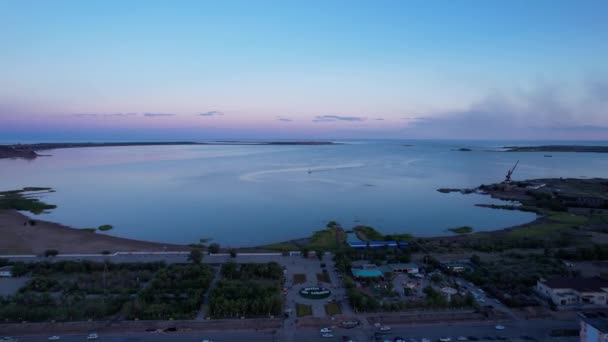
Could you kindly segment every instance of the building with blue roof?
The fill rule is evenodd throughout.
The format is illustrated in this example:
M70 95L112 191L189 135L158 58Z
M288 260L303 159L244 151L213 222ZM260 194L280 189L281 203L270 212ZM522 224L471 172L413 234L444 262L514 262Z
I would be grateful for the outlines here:
M386 241L370 241L368 242L358 241L347 242L351 248L361 249L369 247L370 248L378 248L382 247L395 248L401 248L409 246L408 242Z

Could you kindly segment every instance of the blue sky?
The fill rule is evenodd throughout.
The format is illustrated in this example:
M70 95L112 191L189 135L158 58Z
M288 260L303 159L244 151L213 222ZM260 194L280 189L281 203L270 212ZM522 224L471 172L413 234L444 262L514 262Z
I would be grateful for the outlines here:
M477 1L98 1L1 1L0 6L0 132L6 139L59 139L80 136L98 139L245 138L405 138L608 139L608 1Z

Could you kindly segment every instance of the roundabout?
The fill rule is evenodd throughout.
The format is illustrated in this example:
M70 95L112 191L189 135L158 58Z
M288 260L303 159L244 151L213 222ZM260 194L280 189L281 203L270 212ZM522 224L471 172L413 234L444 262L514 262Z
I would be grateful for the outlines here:
M328 288L314 286L312 287L305 287L300 290L299 293L301 297L309 299L323 299L329 297L331 294L331 290L327 289Z

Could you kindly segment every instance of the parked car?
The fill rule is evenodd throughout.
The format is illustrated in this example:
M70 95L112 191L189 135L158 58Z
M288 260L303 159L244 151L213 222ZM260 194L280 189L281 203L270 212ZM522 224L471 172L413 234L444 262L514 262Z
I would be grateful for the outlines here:
M442 337L444 338L440 338L439 341L442 342L450 342L451 340L451 338L449 337Z
M498 324L500 325L496 325L495 328L497 330L505 330L506 327L502 325Z
M98 334L96 333L91 333L87 336L87 340L95 340L99 338Z
M332 329L327 327L325 327L319 330L321 331L319 332L324 333L331 333L332 331Z
M387 326L382 326L378 329L381 331L390 331L391 329L391 327Z
M335 336L331 333L324 333L320 335L324 338L331 338Z
M60 340L60 336L57 336L56 335L48 337L48 340L51 341L56 341Z

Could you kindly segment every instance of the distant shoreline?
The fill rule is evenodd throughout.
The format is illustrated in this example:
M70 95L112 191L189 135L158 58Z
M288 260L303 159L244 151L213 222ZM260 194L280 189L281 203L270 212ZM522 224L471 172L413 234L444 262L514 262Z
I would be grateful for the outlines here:
M276 141L262 142L230 141L201 142L181 141L175 141L173 142L115 142L93 143L89 142L69 143L46 143L24 144L16 144L0 145L0 159L5 158L10 158L33 159L42 156L36 152L38 151L71 148L106 147L144 146L165 146L188 145L275 145L300 145L309 146L332 145L341 145L341 143L322 141Z
M505 152L577 152L582 153L586 152L591 153L608 153L608 146L595 146L573 145L544 145L540 146L505 146Z

